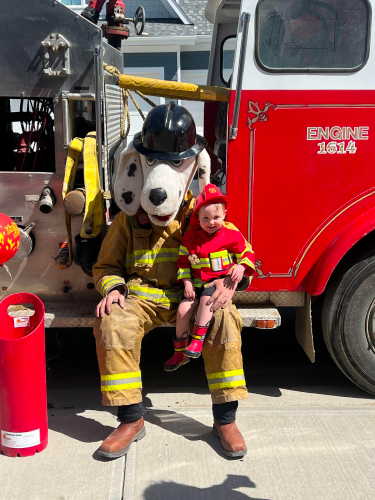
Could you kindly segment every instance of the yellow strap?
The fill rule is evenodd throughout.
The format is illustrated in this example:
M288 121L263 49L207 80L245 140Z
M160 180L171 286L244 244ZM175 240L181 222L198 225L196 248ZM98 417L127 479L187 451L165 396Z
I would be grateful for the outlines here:
M65 172L62 195L64 200L67 193L73 189L74 182L78 163L80 154L83 149L83 140L80 138L76 138L71 141L69 148L66 163Z
M99 235L101 231L103 220L103 205L97 158L97 151L96 132L90 132L86 137L84 141L84 176L86 195L86 199L85 212L80 235L84 238L93 238ZM86 233L85 226L93 216L93 227L91 233Z
M83 140L79 138L74 138L71 142L69 147L65 170L62 195L64 200L68 192L70 192L73 189L79 157L83 149ZM70 267L73 259L72 248L71 221L71 216L65 210L65 222L67 234L68 247L69 253L69 260L68 265L64 267L64 269Z

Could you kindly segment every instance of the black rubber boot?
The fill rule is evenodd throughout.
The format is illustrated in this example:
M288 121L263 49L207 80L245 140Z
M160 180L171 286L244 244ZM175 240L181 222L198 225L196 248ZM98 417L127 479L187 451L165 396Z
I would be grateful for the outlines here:
M90 21L94 24L97 24L98 22L99 17L100 13L92 7L87 6L81 13L81 16Z

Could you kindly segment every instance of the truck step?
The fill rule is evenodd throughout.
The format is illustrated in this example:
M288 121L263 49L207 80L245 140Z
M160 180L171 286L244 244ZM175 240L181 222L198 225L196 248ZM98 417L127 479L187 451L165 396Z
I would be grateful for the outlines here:
M93 327L94 323L94 312L97 304L93 302L78 303L72 302L44 302L45 310L45 327L62 328ZM253 327L265 329L277 328L281 323L281 318L279 312L274 306L241 304L236 306L243 320L243 326L248 327ZM24 305L10 306L9 313L13 317L26 316L32 316L33 310ZM163 326L173 326L168 323Z
M279 327L281 323L281 317L279 311L272 305L264 305L240 304L242 305L237 304L236 306L242 318L244 327L254 327L260 329L271 329Z

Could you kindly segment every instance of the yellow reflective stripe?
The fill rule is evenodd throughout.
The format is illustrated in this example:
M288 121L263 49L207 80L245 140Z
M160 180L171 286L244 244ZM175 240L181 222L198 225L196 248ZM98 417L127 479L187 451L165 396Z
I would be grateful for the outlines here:
M240 258L247 253L254 253L251 246L248 242L245 242L245 248L243 252L239 254L236 253L236 258Z
M134 285L128 285L129 291L128 292L155 303L167 304L174 303L179 303L182 299L183 295L183 291L173 292L165 290L165 291L154 288L149 287L145 287Z
M200 262L197 264L192 264L191 267L197 269L201 269L203 267L210 267L210 259L208 258L200 258Z
M168 248L160 247L162 248L154 249L149 250L151 249L138 250L134 251L134 255L144 255L148 254L167 253L177 253L178 255L179 249L180 248Z
M107 285L107 284L112 282L113 281L121 281L119 282L124 283L124 279L119 277L112 277L107 279L102 282L102 287Z
M177 352L181 352L185 350L185 347L181 347L183 348L176 348L174 349L176 353Z
M186 268L180 268L179 270L178 268L177 279L186 279L191 278L191 276L190 269Z
M203 285L202 279L201 281L199 278L197 278L193 277L193 284L195 287L199 287Z
M127 267L130 267L129 264L135 264L133 263L140 264L150 264L162 262L173 262L177 261L178 257L177 254L176 256L170 257L157 257L153 259L152 258L136 259L133 260L127 259L126 262Z
M236 369L238 370L234 370L225 372L218 372L210 374L207 374L207 379L212 379L229 377L238 375L242 375L244 374L243 369Z
M101 375L101 389L103 392L114 391L129 389L137 388L142 387L141 376L141 370L136 372L132 372L115 374Z
M137 388L141 388L142 386L142 382L133 382L135 383L124 384L108 386L103 386L101 387L101 391L106 392L106 391L123 390Z
M141 371L139 371L135 372L123 373L117 374L101 375L101 380L105 381L108 380L116 380L128 378L140 377L141 375Z
M225 372L218 372L210 374L207 374L208 382L210 390L215 389L228 388L241 386L245 386L245 379L243 369L234 370Z
M189 253L186 247L182 246L180 246L179 253L179 255L189 255Z
M127 267L131 267L134 265L147 265L145 264L153 265L154 263L165 262L173 262L177 261L179 254L179 249L175 248L158 248L160 249L149 250L151 249L138 250L131 254L127 254L125 262Z
M223 257L227 257L228 253L227 250L224 250L222 251L210 253L210 257L212 258Z
M116 284L124 284L125 282L125 280L119 277L112 277L103 281L101 285L101 289L102 295L105 295L106 290L111 286L112 287Z
M255 269L255 267L253 263L253 262L246 257L245 258L240 260L238 263L239 264L243 264L247 265L253 269Z

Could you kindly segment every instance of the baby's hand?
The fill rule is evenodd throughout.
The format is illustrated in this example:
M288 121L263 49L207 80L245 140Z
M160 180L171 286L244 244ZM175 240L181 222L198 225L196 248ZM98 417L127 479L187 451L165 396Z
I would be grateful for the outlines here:
M245 268L241 265L237 265L233 267L230 277L231 277L232 281L238 283L242 280Z
M195 298L195 291L194 286L192 280L188 279L185 279L184 282L184 288L185 286L184 295L185 297L190 300L194 300Z

